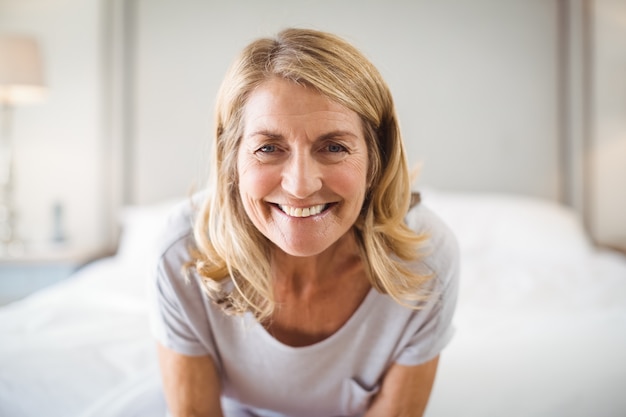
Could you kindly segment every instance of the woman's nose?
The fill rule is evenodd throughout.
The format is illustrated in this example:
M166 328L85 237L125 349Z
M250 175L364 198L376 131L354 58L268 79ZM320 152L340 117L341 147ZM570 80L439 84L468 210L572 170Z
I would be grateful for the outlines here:
M302 199L310 196L322 188L322 173L318 162L314 160L311 156L304 153L294 153L285 164L282 177L282 188L296 198Z

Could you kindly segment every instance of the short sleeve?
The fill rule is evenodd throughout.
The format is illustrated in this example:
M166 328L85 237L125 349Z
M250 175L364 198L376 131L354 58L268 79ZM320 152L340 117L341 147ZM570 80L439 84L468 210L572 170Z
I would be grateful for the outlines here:
M181 304L190 301L181 298L167 275L169 271L161 264L157 267L151 303L152 309L150 318L152 334L162 345L179 353L192 356L203 355L211 353L200 342L199 338L191 325L192 323L189 316L189 307ZM200 304L200 311L205 310ZM194 285L189 281L186 285Z
M453 233L436 215L422 206L411 227L416 231L426 232L429 237L429 254L423 261L427 268L433 275L429 291L429 298L420 309L415 311L407 328L410 335L396 359L396 363L409 366L424 363L439 355L451 340L454 333L453 319L457 303L460 273L460 252L458 243Z
M202 289L196 276L192 273L186 274L184 268L190 258L189 251L192 242L189 217L174 213L173 218L168 221L162 242L163 249L154 264L153 271L148 279L150 303L150 324L153 337L164 346L181 354L190 356L207 355L214 355L214 344L213 336L207 313L207 305Z

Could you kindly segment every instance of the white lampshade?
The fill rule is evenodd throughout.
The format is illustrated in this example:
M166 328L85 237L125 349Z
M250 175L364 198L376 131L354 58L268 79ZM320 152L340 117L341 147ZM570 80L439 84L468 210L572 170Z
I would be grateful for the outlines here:
M35 39L26 36L10 35L0 35L0 102L11 104L26 103L40 101L43 97L45 91L44 87L42 62L38 44Z

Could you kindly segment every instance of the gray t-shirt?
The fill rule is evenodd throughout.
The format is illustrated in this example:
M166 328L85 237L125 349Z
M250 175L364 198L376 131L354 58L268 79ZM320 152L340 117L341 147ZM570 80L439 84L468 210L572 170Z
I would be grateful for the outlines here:
M185 355L211 355L221 376L223 409L226 417L254 416L265 417L303 417L362 416L371 398L379 389L382 377L391 364L414 365L426 362L439 354L452 337L452 320L458 291L459 255L456 239L438 217L421 204L412 208L405 219L414 231L429 233L430 254L420 263L411 267L421 272L433 272L434 278L427 283L432 295L418 310L401 306L390 297L372 289L350 319L336 333L322 341L306 347L290 347L273 338L250 314L242 316L227 316L205 296L195 274L187 282L180 270L189 259L189 247L193 245L192 227L193 215L191 204L185 203L176 208L169 220L161 245L152 284L152 328L155 338L166 347Z

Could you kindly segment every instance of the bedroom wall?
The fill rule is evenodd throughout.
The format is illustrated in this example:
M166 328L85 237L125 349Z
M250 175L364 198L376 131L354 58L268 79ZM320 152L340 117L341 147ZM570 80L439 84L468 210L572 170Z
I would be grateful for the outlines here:
M558 4L586 4L592 7L595 68L593 74L592 156L587 159L594 175L589 175L590 225L599 241L623 241L626 234L626 190L621 183L626 177L624 157L625 94L624 0L566 1L432 0L393 0L296 2L283 0L254 1L166 0L0 0L0 31L24 31L39 36L44 51L49 94L45 103L17 109L15 116L15 137L18 149L18 202L22 217L21 234L36 243L50 239L52 206L59 201L65 209L67 235L79 246L99 246L113 241L117 207L121 204L150 203L188 193L194 184L201 184L206 174L205 152L212 129L213 100L223 74L236 53L252 39L290 25L313 27L341 34L365 52L380 69L394 93L412 164L423 164L419 184L457 190L513 192L559 200L560 196L562 162L559 158L558 23Z
M101 69L101 0L0 0L0 32L22 33L36 36L40 42L44 60L44 72L48 91L46 100L39 104L17 107L14 113L14 128L16 191L16 202L20 217L19 232L22 238L36 245L41 245L50 241L53 233L53 206L58 203L63 207L65 232L70 242L82 249L99 246L107 237L108 229L102 208L104 199L102 192L103 173L102 168Z
M626 178L626 97L625 76L626 35L625 0L592 0L520 1L479 0L355 1L306 3L281 0L224 2L189 0L134 0L133 108L130 196L133 202L144 203L185 193L205 179L207 142L212 131L212 102L224 72L236 53L250 40L288 26L306 26L339 33L360 47L380 69L394 93L411 163L422 166L419 184L455 190L518 193L564 202L578 210L595 242L626 248L626 188L622 183ZM565 79L562 71L569 71L569 85L559 84ZM563 54L564 42L570 42L569 56ZM562 33L564 23L570 26L567 34Z
M136 0L135 7L134 103L131 194L135 203L146 203L187 192L193 179L199 183L205 172L203 155L212 130L213 100L224 72L236 53L254 37L273 34L285 26L305 26L336 32L354 43L367 54L383 73L394 94L411 162L422 165L421 184L459 190L513 192L555 199L559 197L557 78L556 65L557 56L556 1L451 0L437 1L335 1L299 2L283 0L258 1Z

